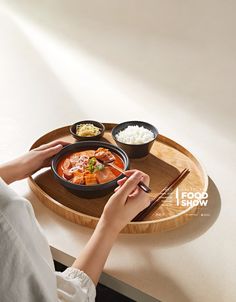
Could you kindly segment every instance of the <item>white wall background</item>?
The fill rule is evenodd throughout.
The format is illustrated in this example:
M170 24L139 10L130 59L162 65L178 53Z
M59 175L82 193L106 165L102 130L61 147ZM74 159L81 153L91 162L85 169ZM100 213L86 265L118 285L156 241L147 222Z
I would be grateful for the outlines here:
M55 89L45 86L44 73L33 65L40 60L50 69L51 75L63 90L68 103L73 103L81 116L94 116L101 119L112 120L121 120L129 118L151 118L163 132L174 135L177 128L191 135L192 129L180 129L180 125L187 123L194 125L195 121L201 119L202 126L211 127L213 131L222 131L226 137L233 137L233 123L234 119L236 30L235 13L236 5L235 1L161 1L157 0L141 1L108 1L104 0L94 1L58 1L54 0L40 1L26 1L2 0L19 27L23 32L21 53L15 48L15 53L25 64L28 60L27 69L38 79L34 85L34 89L44 90L40 98L43 103L47 98L54 102L57 96L48 94L48 89L53 94ZM168 121L176 120L176 129L169 129ZM108 116L106 110L111 105L117 109ZM21 72L26 77L27 70L21 68ZM25 43L23 48L23 38Z

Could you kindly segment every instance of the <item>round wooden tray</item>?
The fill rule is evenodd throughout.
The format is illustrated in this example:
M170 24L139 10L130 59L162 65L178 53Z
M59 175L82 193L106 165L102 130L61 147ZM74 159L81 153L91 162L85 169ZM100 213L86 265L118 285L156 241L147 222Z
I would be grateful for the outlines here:
M180 145L163 135L159 135L153 145L150 153L147 157L140 159L131 159L131 168L139 169L150 175L151 180L150 185L152 189L152 195L155 196L182 170L187 167L191 173L184 179L178 187L179 193L183 192L206 192L208 185L208 178L204 169L199 162L190 152ZM86 226L94 229L110 195L101 198L93 199L86 199L75 196L58 183L54 178L50 169L39 172L28 180L29 186L43 204L59 215L72 222ZM156 232L173 229L182 225L189 221L194 216L198 214L200 206L185 206L177 204L176 193L176 189L156 210L148 215L143 222L131 222L124 228L122 232L127 233L145 233ZM56 139L61 139L71 143L76 142L70 134L68 126L51 131L40 138L32 145L31 149ZM103 140L108 141L114 144L110 131L117 124L104 123L106 129Z

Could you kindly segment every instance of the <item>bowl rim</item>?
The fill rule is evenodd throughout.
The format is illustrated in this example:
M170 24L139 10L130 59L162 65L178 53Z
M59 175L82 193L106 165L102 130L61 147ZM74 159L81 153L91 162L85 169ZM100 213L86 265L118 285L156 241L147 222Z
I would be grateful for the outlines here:
M67 180L60 176L57 172L57 167L58 163L63 156L67 154L66 153L62 155L60 153L73 145L78 144L76 145L81 145L81 144L85 146L86 142L89 146L91 143L95 145L97 144L99 145L103 144L109 148L109 145L110 146L122 153L126 160L126 165L125 163L123 159L124 158L121 158L124 163L124 168L125 170L129 167L130 161L128 156L124 150L118 146L115 145L107 142L95 141L79 141L81 142L76 142L65 146L52 158L51 163L51 168L53 172L54 176L61 180L66 184L70 185L72 189L85 188L86 188L87 193L89 191L93 191L93 189L97 189L100 188L105 185L114 183L115 184L122 174L121 174L114 179L108 182L102 184L90 185L83 185L75 184ZM79 149L78 151L74 151L75 152L79 152ZM72 154L74 152L72 151L71 151Z
M105 130L105 128L104 124L98 121L92 120L81 120L83 121L79 121L75 123L70 126L70 133L75 137L86 140L87 139L94 139L100 136L102 136ZM101 131L100 133L94 136L80 136L75 133L72 129L78 125L84 123L91 123L91 124L95 123L100 125ZM94 126L96 126L95 124Z
M135 120L133 121L128 121L117 124L116 126L112 128L111 133L114 140L120 144L123 144L127 146L142 146L147 145L155 141L159 134L159 132L157 128L153 125L147 122ZM154 135L154 138L151 140L145 143L139 144L130 144L122 142L116 139L114 132L115 132L116 128L117 128L121 125L125 124L127 123L133 123L129 125L131 125L135 123L140 123L148 125L155 129L156 134L151 130ZM127 126L129 126L128 124Z

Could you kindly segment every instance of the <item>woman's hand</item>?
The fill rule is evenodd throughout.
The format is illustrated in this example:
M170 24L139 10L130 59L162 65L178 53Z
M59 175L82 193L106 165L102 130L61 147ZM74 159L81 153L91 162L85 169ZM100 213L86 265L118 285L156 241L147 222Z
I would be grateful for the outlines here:
M40 146L32 150L18 158L0 166L0 177L2 177L5 182L9 184L17 180L23 179L31 175L35 172L42 168L50 165L50 161L52 157L60 151L64 146L68 144L68 143L61 141L52 141L52 142Z
M150 203L150 199L149 195L142 190L137 186L140 181L143 181L148 187L149 183L149 176L141 171L135 170L130 170L125 172L128 178L124 178L118 181L119 187L115 191L115 193L111 196L104 209L103 213L101 217L101 223L105 223L108 227L112 229L116 232L120 232L126 225L129 222L140 212L147 207Z

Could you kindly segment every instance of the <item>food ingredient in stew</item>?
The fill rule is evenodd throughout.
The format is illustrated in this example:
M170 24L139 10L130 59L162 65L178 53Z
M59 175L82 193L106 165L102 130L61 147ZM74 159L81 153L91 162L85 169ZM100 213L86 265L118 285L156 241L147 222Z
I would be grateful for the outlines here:
M121 173L112 167L110 166L106 166L105 163L109 161L113 161L119 168L124 169L124 164L121 158L116 154L105 148L99 148L96 150L88 150L77 152L71 153L67 155L58 163L57 170L58 174L65 179L75 184L82 185L93 185L105 183L113 180L118 177Z

